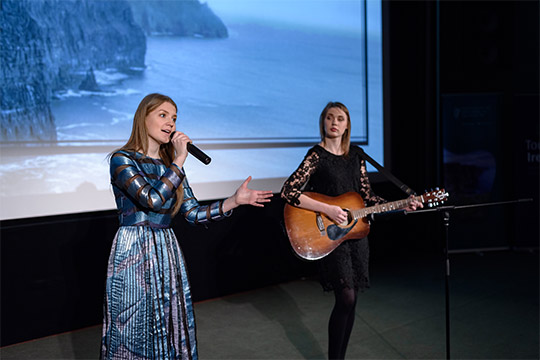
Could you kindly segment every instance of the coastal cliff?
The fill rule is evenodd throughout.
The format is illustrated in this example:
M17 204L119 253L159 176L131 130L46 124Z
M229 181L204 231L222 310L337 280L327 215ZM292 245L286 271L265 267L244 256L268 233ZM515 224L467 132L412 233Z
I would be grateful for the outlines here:
M141 29L134 21L129 3L125 1L114 1L110 2L86 0L82 1L48 0L35 1L29 0L3 0L1 4L0 20L2 35L0 42L0 80L2 84L0 99L1 141L56 141L56 131L55 122L50 109L50 102L55 91L79 86L86 79L89 70L110 68L127 69L134 67L143 67L146 48L146 39Z
M113 1L93 0L1 0L0 5L0 81L2 85L0 91L0 142L46 141L54 143L57 139L55 122L50 105L55 95L63 91L72 90L95 92L100 91L93 72L114 70L128 74L145 69L146 35L166 34L180 36L227 37L227 30L221 21L208 7L197 0L165 1L117 0Z
M228 30L220 18L213 13L206 3L201 4L198 0L152 0L148 1L133 0L129 0L132 7L134 19L141 27L146 35L168 35L190 37L215 38L224 38L228 37Z

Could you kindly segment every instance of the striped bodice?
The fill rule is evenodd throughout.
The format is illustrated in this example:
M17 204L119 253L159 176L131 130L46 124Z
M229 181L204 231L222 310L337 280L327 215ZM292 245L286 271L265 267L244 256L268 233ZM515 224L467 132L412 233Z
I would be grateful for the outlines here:
M176 201L176 190L182 183L184 195L180 213L184 215L187 221L194 224L201 224L211 221L219 220L231 213L223 214L222 209L223 201L218 201L208 205L200 206L193 194L185 175L184 171L174 164L167 168L161 159L154 159L137 152L123 151L117 151L111 156L110 167L111 181L116 202L121 226L148 226L156 228L168 228L172 218L172 210Z

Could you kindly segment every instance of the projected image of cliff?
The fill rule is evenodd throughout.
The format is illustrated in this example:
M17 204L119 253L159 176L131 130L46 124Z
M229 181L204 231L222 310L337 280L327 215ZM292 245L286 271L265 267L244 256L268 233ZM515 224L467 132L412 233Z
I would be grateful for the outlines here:
M199 4L197 0L187 1L132 1L10 0L2 2L2 81L2 124L1 141L30 141L101 140L124 140L131 127L122 125L123 113L131 114L134 106L154 80L161 81L152 70L153 64L144 58L157 54L160 50L147 47L147 40L151 35L196 36L211 38L227 37L227 29L221 20L206 6ZM157 63L160 72L174 74L182 72L182 64L178 61L171 67L163 67ZM174 78L163 81L164 91L174 92ZM160 57L174 57L173 52L182 51L177 46Z
M382 155L382 105L370 107L370 117L379 118L372 124L367 117L366 88L373 76L377 79L374 85L380 89L380 50L368 54L377 65L369 69L370 81L366 76L365 3L357 0L337 1L306 0L288 1L265 1L217 0L202 3L197 0L111 0L3 0L0 16L2 30L0 77L2 84L0 105L2 154L0 165L1 195L7 198L15 196L13 188L28 184L23 196L31 196L56 194L109 192L109 184L106 154L125 143L130 133L133 115L140 100L148 93L159 92L170 96L178 103L178 128L186 133L215 159L207 168L190 160L186 167L191 184L236 181L248 175L258 178L284 178L295 169L309 145L318 142L318 115L328 101L342 101L349 107L353 122L352 141L368 146L378 146L374 156Z

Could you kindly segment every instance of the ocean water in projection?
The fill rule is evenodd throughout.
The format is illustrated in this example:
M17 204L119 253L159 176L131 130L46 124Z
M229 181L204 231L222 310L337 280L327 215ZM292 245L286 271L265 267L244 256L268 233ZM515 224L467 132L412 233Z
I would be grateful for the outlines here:
M240 139L286 139L289 143L303 138L318 139L318 117L322 108L330 100L342 101L349 107L353 121L353 137L366 140L366 126L363 107L362 43L359 34L326 34L319 31L316 37L310 32L267 25L238 25L229 27L229 39L205 39L159 36L147 38L146 68L124 73L113 69L94 71L99 91L68 89L54 94L51 106L56 125L58 141L65 146L83 146L88 143L104 141L113 148L125 142L130 134L133 114L142 97L151 92L160 92L171 96L179 106L178 128L200 143L217 140L234 143ZM70 160L79 168L82 163L89 173L103 173L102 181L90 179L100 190L108 187L107 161L100 161L100 154L74 154L66 155L45 155L26 159L2 166L0 175L4 178L15 172L22 171L27 182L36 177L44 179L40 186L30 191L59 193L74 191L84 178L87 182L89 178L84 172L68 170ZM231 170L242 164L250 164L250 173L257 177L276 177L285 176L294 170L307 148L288 148L279 150L255 149L208 153L220 161L191 175L192 182L238 179L238 174ZM10 179L3 182L2 193L8 194ZM275 163L276 153L279 153L279 164Z
M127 74L112 71L95 71L97 82L102 92L71 90L58 93L51 106L56 122L58 140L126 140L130 132L133 113L143 96L152 91L170 95L179 105L179 128L195 140L254 138L298 138L318 136L317 117L328 100L339 100L348 105L353 116L353 136L365 141L366 129L364 110L362 52L362 41L359 34L329 34L261 25L243 25L229 26L229 39L206 39L171 37L147 37L146 69Z

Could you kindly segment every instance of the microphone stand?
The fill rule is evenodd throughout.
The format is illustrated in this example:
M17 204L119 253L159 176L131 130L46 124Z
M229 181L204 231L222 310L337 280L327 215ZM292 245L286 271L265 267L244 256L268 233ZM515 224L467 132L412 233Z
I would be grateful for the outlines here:
M446 206L431 208L423 210L411 211L405 211L403 215L417 215L427 213L436 212L440 214L442 221L444 236L444 251L445 273L445 307L446 329L446 359L450 359L450 280L450 270L449 247L449 232L451 212L454 211L466 209L513 204L527 202L531 202L533 198L529 198L525 199L521 199L508 201L485 203L454 206Z
M418 210L411 212L404 210L396 210L388 213L372 214L367 219L374 222L379 219L384 220L400 216L411 214L422 214L430 212L438 212L441 216L442 222L444 229L444 246L445 268L445 301L446 323L446 359L450 360L450 292L449 285L450 271L449 248L449 237L450 217L451 211L473 208L513 204L525 202L530 202L534 199L529 198L525 199L521 199L508 201L474 204L454 206L446 206L430 208L423 210ZM362 157L371 164L399 188L409 196L417 194L413 190L398 179L391 173L377 162L360 148Z

